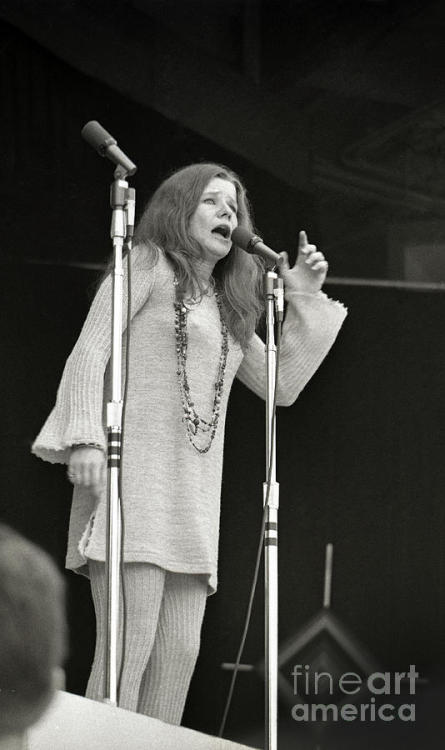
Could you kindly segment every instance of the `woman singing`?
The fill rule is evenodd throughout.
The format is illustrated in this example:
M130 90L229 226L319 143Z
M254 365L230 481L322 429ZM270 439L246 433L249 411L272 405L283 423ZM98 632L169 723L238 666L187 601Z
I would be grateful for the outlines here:
M231 244L231 232L237 225L252 230L245 189L233 171L215 164L195 164L177 171L160 185L146 207L135 233L135 248L131 251L132 291L131 341L122 466L123 507L125 516L124 571L127 616L125 658L120 689L120 706L179 725L198 653L206 597L216 591L221 479L225 416L230 389L235 376L260 397L265 398L264 345L254 331L262 312L261 282L262 263ZM74 489L66 567L89 576L97 621L96 651L86 695L94 700L103 698L106 618L105 538L106 522L106 432L103 406L110 400L111 279L109 273L100 285L79 338L65 366L55 406L33 446L33 452L47 461L65 463ZM327 261L301 231L297 263L291 269L285 255L282 268L287 306L282 338L278 404L291 405L331 348L347 311L320 291L327 272Z

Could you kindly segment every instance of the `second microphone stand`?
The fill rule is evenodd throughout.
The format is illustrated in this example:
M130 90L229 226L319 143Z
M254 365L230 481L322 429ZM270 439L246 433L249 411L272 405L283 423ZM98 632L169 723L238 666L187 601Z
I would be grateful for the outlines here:
M265 517L264 538L265 572L265 750L277 750L277 728L278 724L277 707L278 672L278 527L279 485L276 479L276 426L275 422L277 359L277 347L275 341L275 321L281 326L284 310L284 295L283 282L274 271L269 270L264 273L264 290L266 313L266 428L266 480L263 486L263 498Z
M123 405L122 394L122 328L123 306L123 250L125 245L130 252L134 223L135 192L126 181L127 173L122 166L118 166L114 174L114 181L111 186L110 201L112 210L111 233L114 255L112 282L111 400L107 404L107 428L108 452L107 475L107 542L106 563L107 585L107 609L105 671L105 688L104 701L114 706L118 706L118 651L121 549L122 535L120 486ZM124 648L124 643L122 649L122 659Z

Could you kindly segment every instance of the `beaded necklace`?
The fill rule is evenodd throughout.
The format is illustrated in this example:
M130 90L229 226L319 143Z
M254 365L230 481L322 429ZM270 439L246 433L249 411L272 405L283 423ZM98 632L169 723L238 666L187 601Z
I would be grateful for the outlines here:
M216 381L214 385L214 394L212 414L209 421L205 420L196 412L189 388L186 369L188 344L187 323L187 316L192 306L199 301L193 298L188 303L186 299L180 299L177 290L178 282L175 277L174 283L176 288L176 297L174 305L175 311L175 330L177 361L177 373L182 405L184 413L182 419L186 427L186 431L190 442L198 453L204 454L209 451L216 433L220 414L220 410L228 352L228 330L224 319L221 296L215 284L214 290L215 296L218 307L221 326L221 333L222 341ZM196 439L199 433L206 434L206 442L203 446L197 444Z

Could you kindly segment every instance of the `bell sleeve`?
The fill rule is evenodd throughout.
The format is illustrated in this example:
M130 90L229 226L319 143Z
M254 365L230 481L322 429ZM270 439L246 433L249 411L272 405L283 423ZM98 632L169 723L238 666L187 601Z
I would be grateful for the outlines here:
M316 371L331 348L336 338L347 313L347 309L339 302L332 300L322 291L312 294L288 291L284 294L288 304L282 332L279 374L277 388L277 405L282 406L289 406L293 404L300 393ZM263 400L266 396L265 355L265 344L255 333L237 372L238 379Z
M104 373L110 356L111 348L112 274L108 274L96 294L78 339L66 363L58 390L55 405L32 446L32 453L41 458L52 463L68 463L71 445L84 443L97 445L106 450L106 437L103 424L103 403ZM131 252L132 288L132 318L136 314L149 297L154 282L156 269L150 266L146 251L136 247ZM123 332L127 322L127 279L128 256L124 259L123 310Z

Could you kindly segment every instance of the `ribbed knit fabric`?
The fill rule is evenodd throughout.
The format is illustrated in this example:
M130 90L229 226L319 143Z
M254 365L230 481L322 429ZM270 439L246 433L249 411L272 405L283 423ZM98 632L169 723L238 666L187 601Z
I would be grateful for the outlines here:
M124 575L126 598L126 637L125 658L119 697L119 706L174 724L180 724L190 682L199 652L200 634L207 594L207 584L204 577L170 573L149 563L124 564ZM107 597L105 566L102 562L90 561L89 566L92 593L96 614L97 639L94 661L85 697L101 701L104 693L106 604ZM122 628L120 623L119 647L119 666L121 662L121 646ZM122 601L120 611L122 621Z
M172 572L207 575L210 594L216 591L221 485L225 416L232 383L235 375L260 397L265 398L264 344L255 334L245 355L235 340L229 335L229 349L217 432L209 453L199 454L190 443L182 420L183 411L177 378L173 271L161 250L156 266L150 267L142 248L134 248L133 253L134 274L131 336L130 374L126 412L122 473L125 538L124 561L129 562L149 562ZM104 405L109 399L110 283L108 278L98 291L78 341L67 362L57 396L56 405L32 447L36 455L53 462L67 462L71 444L78 442L105 444ZM346 314L345 308L321 292L314 295L286 292L287 310L283 327L281 365L278 384L278 404L290 406L313 375L334 342ZM221 349L221 326L217 303L213 295L207 295L187 315L188 350L187 355L187 376L196 410L205 420L211 417L215 383ZM87 574L87 560L105 560L106 499L104 493L98 502L87 489L75 486L70 524L67 567Z
M148 664L144 674L139 700L139 712L175 724L180 724L189 687L200 648L200 635L207 594L207 580L201 576L167 573L155 640Z

